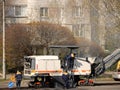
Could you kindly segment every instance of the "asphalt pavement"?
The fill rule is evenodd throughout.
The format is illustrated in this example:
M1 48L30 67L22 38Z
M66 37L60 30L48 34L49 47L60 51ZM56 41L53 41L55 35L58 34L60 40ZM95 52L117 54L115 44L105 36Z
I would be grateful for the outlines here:
M75 88L69 89L70 90L119 90L120 88L119 89L120 85L120 81L115 81L111 78L96 78L94 79L95 85L96 86L79 86ZM0 90L17 90L16 87L15 82L12 88L8 88L10 87L8 85L10 81L9 78L10 78L8 74L7 79L8 80L2 80L2 77L0 77ZM28 88L28 84L29 80L22 80L22 82L21 89L19 90L61 90L64 88L38 88L40 89L32 88ZM111 76L111 73L110 74Z
M77 86L79 87L68 89L71 90L119 90L120 85L120 81L109 80L105 79L107 80L103 79L105 80L96 80L95 82L95 86ZM28 88L27 84L28 82L28 80L23 80L22 82L21 89L19 90L63 90L63 88ZM8 87L8 83L11 81L8 80L6 81L0 81L0 90L18 90L20 89L16 89L15 84L14 82L14 86L11 88Z

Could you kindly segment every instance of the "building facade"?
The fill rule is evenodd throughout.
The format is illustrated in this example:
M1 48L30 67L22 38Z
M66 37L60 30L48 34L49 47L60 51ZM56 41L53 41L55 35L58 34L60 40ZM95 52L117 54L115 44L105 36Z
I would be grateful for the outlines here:
M105 30L104 17L99 13L104 13L104 6L102 9L98 10L102 5L102 0L6 0L6 22L7 24L16 23L27 23L34 22L47 21L51 23L56 23L69 28L73 33L75 37L81 37L89 39L91 41L93 41L104 47L105 42L104 39L104 32L105 34L104 28ZM101 31L100 31L102 28L102 34Z

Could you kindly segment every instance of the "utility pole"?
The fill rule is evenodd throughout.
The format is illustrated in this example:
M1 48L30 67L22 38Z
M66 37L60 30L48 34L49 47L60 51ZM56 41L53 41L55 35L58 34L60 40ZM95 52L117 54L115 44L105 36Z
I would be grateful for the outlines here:
M6 67L5 54L5 0L3 0L3 79L6 79Z

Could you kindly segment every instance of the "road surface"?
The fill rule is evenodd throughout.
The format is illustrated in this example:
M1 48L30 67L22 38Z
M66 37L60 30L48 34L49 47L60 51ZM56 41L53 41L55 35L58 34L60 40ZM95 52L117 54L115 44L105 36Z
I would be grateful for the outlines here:
M71 90L120 90L120 81L115 81L111 80L105 81L106 80L102 81L95 81L95 86L77 86L79 87L68 89ZM22 84L22 86L20 90L65 90L62 88L37 88L39 89L32 88L28 88L27 85L27 81L23 81ZM10 89L9 87L8 89L8 85L9 81L0 81L0 90L17 90L15 86L14 87Z

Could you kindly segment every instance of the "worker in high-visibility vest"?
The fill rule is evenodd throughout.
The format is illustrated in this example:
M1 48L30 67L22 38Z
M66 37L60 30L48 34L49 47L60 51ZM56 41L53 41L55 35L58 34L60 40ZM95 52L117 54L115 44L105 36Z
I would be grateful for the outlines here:
M117 64L117 68L116 68L119 73L120 71L120 59Z

